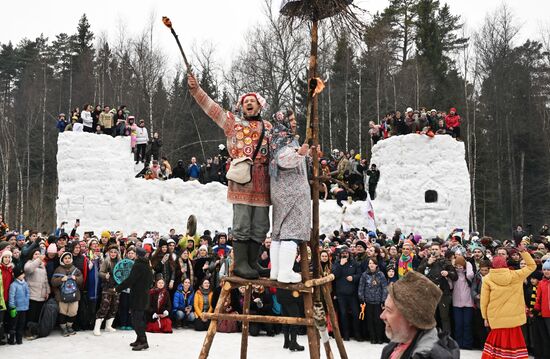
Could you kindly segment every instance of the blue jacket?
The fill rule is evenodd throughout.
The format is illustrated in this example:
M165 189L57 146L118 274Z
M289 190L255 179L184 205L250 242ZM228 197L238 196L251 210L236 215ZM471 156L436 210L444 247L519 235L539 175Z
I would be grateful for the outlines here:
M190 164L188 168L187 173L189 177L198 178L199 178L200 174L200 167L196 164Z
M11 283L9 290L9 308L16 308L17 312L26 311L29 309L30 291L28 285L25 280L21 281L17 279Z
M387 279L381 271L377 270L374 274L366 270L362 275L359 284L359 288L358 293L360 301L371 304L375 304L384 303L388 294L387 290L388 284Z
M176 312L178 309L183 311L186 307L190 306L193 312L194 298L194 294L192 286L187 293L183 292L183 284L179 284L175 293L172 305L172 312Z

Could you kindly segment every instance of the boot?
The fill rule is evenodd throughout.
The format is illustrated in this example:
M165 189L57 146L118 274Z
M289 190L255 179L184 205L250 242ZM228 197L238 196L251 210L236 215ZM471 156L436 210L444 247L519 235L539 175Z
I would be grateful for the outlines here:
M23 340L23 336L19 334L16 334L16 344L21 345L23 343L22 338Z
M105 331L110 332L116 332L116 329L112 327L113 322L115 318L110 318L106 320Z
M297 336L296 331L295 331L291 333L291 339L288 350L289 349L291 351L304 351L304 346L299 345L297 342Z
M295 262L297 250L297 244L292 241L281 241L279 252L279 269L278 276L277 280L282 283L297 283L301 282L302 278L300 274L293 271L293 267Z
M73 323L69 322L67 324L67 331L69 334L70 335L75 335L76 333L76 332L73 328Z
M288 349L290 345L290 336L288 332L288 330L287 329L284 333L284 342L283 347L284 349Z
M4 332L4 326L3 322L0 322L0 346L2 345L6 345L7 343L7 339Z
M247 279L256 279L260 277L258 271L250 267L248 260L248 245L251 241L236 241L233 243L234 263L234 274L239 277Z
M15 337L15 332L10 331L8 337L8 344L10 345L14 345L16 344Z
M261 266L258 262L259 257L260 253L261 244L257 242L250 240L248 243L248 249L247 247L248 255L248 262L250 267L254 269L258 272L260 277L270 277L270 270Z
M140 337L137 337L135 341L129 344L131 347L135 347L140 344Z
M279 254L280 246L281 242L277 241L272 241L270 249L270 262L271 266L270 271L270 277L268 277L272 280L277 280L277 278L279 270Z
M101 334L101 325L103 321L103 318L97 318L95 322L94 331L93 329L93 334L96 336L100 336Z
M62 336L66 337L70 336L70 335L67 329L67 324L65 323L60 325L62 332Z
M133 351L139 351L144 350L149 348L146 337L142 337L137 340L139 340L139 344L132 348Z

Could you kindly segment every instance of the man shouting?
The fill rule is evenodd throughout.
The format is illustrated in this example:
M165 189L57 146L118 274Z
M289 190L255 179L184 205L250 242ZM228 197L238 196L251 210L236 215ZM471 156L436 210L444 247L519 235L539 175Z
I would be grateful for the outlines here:
M232 113L224 110L207 95L200 87L194 75L188 74L188 86L191 94L202 109L224 132L227 138L227 148L233 160L244 157L254 158L251 170L251 181L245 184L241 184L228 180L228 201L233 204L233 232L234 240L233 247L235 264L234 269L234 274L243 278L252 279L269 275L258 264L260 246L270 228L269 212L270 200L269 161L268 155L269 141L268 135L271 129L271 124L261 119L261 111L266 105L265 99L257 93L249 93L241 96L238 106L242 107L243 118L239 118Z

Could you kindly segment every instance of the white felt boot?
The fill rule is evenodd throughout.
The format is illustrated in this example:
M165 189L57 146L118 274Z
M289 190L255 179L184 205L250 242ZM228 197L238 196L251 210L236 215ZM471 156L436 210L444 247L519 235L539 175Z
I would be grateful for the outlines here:
M95 322L94 331L93 329L93 333L95 336L99 336L101 335L100 328L101 330L101 325L103 321L103 318L97 318Z
M281 242L277 241L273 241L271 242L270 251L270 266L271 264L270 273L270 279L272 280L276 280L278 279L279 267L279 256L280 246Z
M279 252L279 262L278 275L277 280L282 283L297 283L301 282L302 278L300 274L293 271L293 268L295 261L297 253L297 244L292 241L281 241Z
M112 323L113 325L114 318L111 318L106 320L105 331L110 332L116 332L116 329L112 327Z

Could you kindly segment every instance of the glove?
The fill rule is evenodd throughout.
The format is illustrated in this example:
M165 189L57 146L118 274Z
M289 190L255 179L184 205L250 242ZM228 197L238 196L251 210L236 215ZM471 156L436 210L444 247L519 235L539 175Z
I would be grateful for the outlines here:
M166 309L162 314L166 317L167 315L168 317L169 313Z
M17 314L17 312L16 308L12 308L9 310L9 314L11 318L15 318Z
M157 319L158 318L158 314L156 313L154 313L152 317L153 319Z

